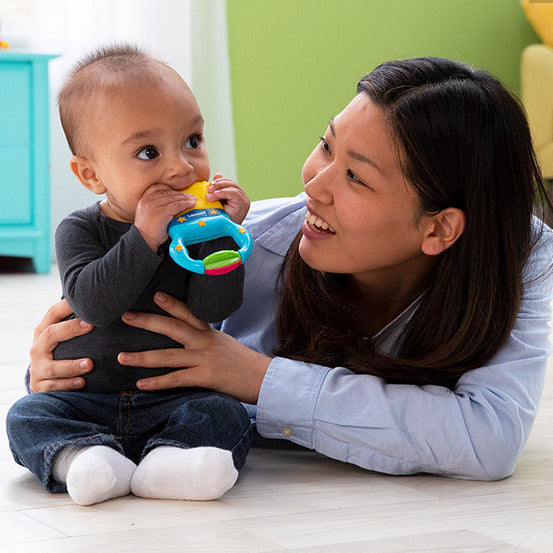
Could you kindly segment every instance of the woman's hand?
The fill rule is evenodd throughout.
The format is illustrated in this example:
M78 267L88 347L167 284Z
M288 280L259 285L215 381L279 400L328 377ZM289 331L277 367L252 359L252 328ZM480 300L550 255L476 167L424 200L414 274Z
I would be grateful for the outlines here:
M123 321L130 325L165 335L182 344L186 349L179 348L128 353L120 353L118 359L121 364L152 368L163 367L174 368L187 367L161 376L140 380L137 384L138 389L149 391L181 387L202 387L229 394L244 402L255 404L258 399L260 388L269 365L271 358L252 350L225 333L215 330L192 315L184 303L162 293L156 293L154 298L157 304L173 317L146 313L127 313L123 315Z
M83 387L85 382L82 376L92 370L93 364L90 359L66 360L53 360L53 351L60 342L88 333L94 327L78 318L63 321L65 317L73 313L66 300L61 300L49 308L42 320L34 329L33 342L30 350L31 362L29 369L30 375L30 387L33 392L43 392L67 390L75 390Z

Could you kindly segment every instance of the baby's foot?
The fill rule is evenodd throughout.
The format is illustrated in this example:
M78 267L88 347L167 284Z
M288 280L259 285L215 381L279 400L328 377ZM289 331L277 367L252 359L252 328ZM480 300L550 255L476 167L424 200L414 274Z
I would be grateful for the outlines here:
M136 467L134 463L116 450L107 446L100 445L83 447L73 453L66 476L66 483L68 492L73 501L80 505L90 505L129 494L131 479Z
M213 500L220 497L235 484L238 474L233 462L232 455L230 451L212 447L201 447L186 449L168 446L160 446L149 452L139 464L131 479L131 490L134 495L147 498L190 500Z

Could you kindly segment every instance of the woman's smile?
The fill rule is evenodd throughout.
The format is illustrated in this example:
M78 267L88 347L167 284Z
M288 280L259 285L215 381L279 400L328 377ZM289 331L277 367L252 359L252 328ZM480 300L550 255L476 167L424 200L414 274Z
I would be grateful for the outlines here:
M305 220L302 227L302 231L306 239L315 240L319 240L331 237L335 235L335 231L326 221L316 214L312 213L308 210L305 215Z

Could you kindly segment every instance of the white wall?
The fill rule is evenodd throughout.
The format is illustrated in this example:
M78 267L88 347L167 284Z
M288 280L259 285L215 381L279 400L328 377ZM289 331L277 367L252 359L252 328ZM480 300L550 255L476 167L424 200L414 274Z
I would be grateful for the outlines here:
M165 61L181 74L195 92L206 121L206 135L213 172L218 171L236 179L228 71L225 0L30 0L29 15L5 19L2 32L14 47L62 55L50 62L50 86L51 142L50 149L51 171L51 237L60 220L70 212L90 204L100 198L84 188L70 172L68 162L71 156L58 117L56 101L57 93L69 69L84 53L106 43L126 41L138 44L151 54ZM193 69L193 58L199 59Z

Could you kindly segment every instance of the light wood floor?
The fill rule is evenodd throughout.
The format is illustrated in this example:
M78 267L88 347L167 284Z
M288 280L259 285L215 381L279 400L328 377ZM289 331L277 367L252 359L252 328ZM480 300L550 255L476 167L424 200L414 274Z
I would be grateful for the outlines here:
M50 495L44 492L36 479L11 459L4 428L0 437L0 551L8 553L155 552L184 551L211 552L382 553L443 553L447 552L494 553L553 552L553 376L551 372L538 420L513 477L497 483L470 482L425 476L391 477L372 473L328 459L310 451L273 448L253 449L236 486L220 500L213 502L189 502L146 500L130 496L89 507L75 506L66 494ZM60 296L56 269L48 276L0 272L0 410L3 420L10 405L24 393L22 381L33 327L49 304Z

